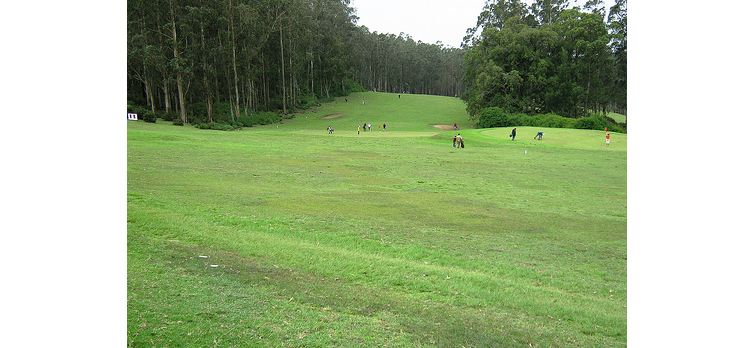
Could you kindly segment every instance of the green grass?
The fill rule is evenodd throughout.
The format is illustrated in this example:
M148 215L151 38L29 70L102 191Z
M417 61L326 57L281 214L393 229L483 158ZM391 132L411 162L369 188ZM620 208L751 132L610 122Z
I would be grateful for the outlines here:
M130 346L305 347L473 347L623 347L627 341L627 135L613 133L611 147L604 146L605 132L519 127L515 142L508 137L510 129L471 129L460 99L361 92L308 112L282 124L248 128L238 132L204 131L165 123L128 122L128 341ZM457 133L464 135L466 149L452 149L452 137ZM431 125L459 123L459 132L440 130ZM356 126L371 121L373 130L356 136ZM531 139L537 131L545 131L543 140ZM330 136L325 130L329 124L337 130ZM388 131L375 129L385 121ZM342 117L322 119L336 113Z
M612 118L617 122L621 123L625 123L626 121L626 115L624 115L616 113L608 113L608 116Z

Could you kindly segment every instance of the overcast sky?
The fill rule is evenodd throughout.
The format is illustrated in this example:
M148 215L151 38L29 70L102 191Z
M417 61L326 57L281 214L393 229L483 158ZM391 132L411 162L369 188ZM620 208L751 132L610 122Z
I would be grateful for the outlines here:
M357 10L358 24L366 26L371 32L386 33L398 35L402 32L411 36L414 40L432 44L441 41L445 46L459 47L465 35L467 29L476 25L478 16L481 12L487 0L352 0L351 6ZM616 0L604 0L607 12ZM579 0L575 2L581 4L585 1ZM524 1L529 4L534 1Z

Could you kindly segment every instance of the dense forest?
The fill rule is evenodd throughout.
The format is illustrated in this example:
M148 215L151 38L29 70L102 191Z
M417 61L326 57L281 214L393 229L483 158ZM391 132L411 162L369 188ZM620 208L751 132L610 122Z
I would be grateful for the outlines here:
M627 25L626 0L617 0L607 16L603 0L588 0L582 8L567 8L569 0L538 0L528 6L521 0L490 1L478 18L477 27L468 29L466 60L467 64L466 81L468 92L465 97L470 115L479 116L485 108L494 107L509 113L522 113L530 115L551 113L572 118L584 117L591 113L604 113L609 110L626 115L627 56Z
M364 90L453 96L464 93L464 55L461 49L414 41L408 34L379 34L357 24L358 18L348 0L129 0L127 5L128 35L128 105L143 107L144 111L169 119L174 117L184 123L236 122L262 112L290 113L356 91Z
M586 116L590 112L626 112L626 0L619 0L610 10L607 22L603 0L589 0L583 8L567 8L568 0L536 0L529 6L520 0L489 0L479 17L476 27L469 29L462 49L449 47L439 42L431 44L413 40L409 34L380 34L358 24L358 17L349 0L128 0L127 5L127 74L129 107L151 116L182 123L247 122L265 123L261 115L285 115L355 91L373 91L460 96L467 102L469 113L474 120L488 108L529 115L551 113L574 118Z

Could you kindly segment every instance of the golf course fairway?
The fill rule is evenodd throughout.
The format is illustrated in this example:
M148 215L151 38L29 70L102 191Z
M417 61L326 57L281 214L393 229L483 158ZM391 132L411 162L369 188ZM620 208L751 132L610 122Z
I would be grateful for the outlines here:
M473 129L460 98L365 92L342 97L277 124L245 128L239 131L211 131L159 122L127 121L128 346L141 347L623 347L627 346L627 134L611 134L611 145L606 147L604 131L518 127L515 141L509 137L512 128ZM466 148L453 148L453 137L461 134ZM532 139L539 132L545 132L541 140Z

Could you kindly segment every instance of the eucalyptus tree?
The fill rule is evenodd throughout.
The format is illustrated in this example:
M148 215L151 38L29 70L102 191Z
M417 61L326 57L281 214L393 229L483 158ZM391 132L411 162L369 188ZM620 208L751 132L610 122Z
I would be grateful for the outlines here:
M485 107L498 107L506 112L531 114L552 112L571 117L583 117L588 111L603 108L613 100L608 92L614 72L607 28L598 10L593 13L580 12L576 9L563 9L563 3L539 1L532 6L530 15L509 15L504 23L492 21L490 6L487 13L482 13L478 21L483 29L479 36L466 42L472 42L466 53L467 68L465 80L468 88L463 97L473 118ZM533 25L531 14L539 19L537 25ZM548 5L552 10L551 15L546 12Z
M430 44L415 41L408 35L370 33L368 28L356 26L358 18L349 0L129 0L128 5L127 71L129 99L156 110L161 103L167 112L177 107L184 122L235 121L260 109L289 111L304 102L310 105L312 100L343 95L358 88L355 84L375 90L401 92L405 90L422 93L445 94L458 93L459 70L463 60L459 50L445 50L440 43Z
M354 46L358 43L355 37L360 32L356 25L357 18L354 9L349 6L350 0L316 0L312 2L311 12L313 36L309 46L311 50L311 60L310 64L313 71L313 87L316 79L319 86L320 94L329 97L334 88L339 88L338 96L345 93L345 81L355 79L354 72L357 65Z
M617 0L614 6L611 7L608 18L608 27L610 32L611 42L611 47L613 51L616 73L614 82L611 89L611 94L617 105L618 111L626 116L627 102L626 88L627 82L627 17L626 0Z
M213 122L213 110L214 96L212 82L215 81L216 70L213 63L214 55L218 54L216 47L218 46L218 30L220 26L218 22L221 18L219 11L221 8L218 0L200 0L186 6L186 13L187 37L186 41L190 43L187 47L187 54L198 64L197 74L201 76L201 93L205 102L207 113L207 122Z
M540 25L548 25L553 24L561 13L568 8L569 0L535 0L530 6L530 10L537 20Z
M505 23L511 18L519 18L534 25L534 17L528 11L526 4L521 0L505 0L497 1L493 0L486 3L477 20L476 26L471 28L467 29L467 34L464 39L463 47L468 47L472 45L476 37L475 34L490 28L498 29L499 30L503 28Z
M164 63L160 47L155 45L154 31L150 28L155 26L153 12L150 6L146 6L144 1L135 0L128 2L127 8L129 20L127 26L128 37L127 44L127 66L128 76L142 85L142 90L146 105L150 108L152 112L156 112L155 93L155 86L159 80L160 76L160 70L157 66ZM141 98L142 94L136 94Z
M553 96L548 93L554 82L557 67L552 58L560 49L557 35L551 28L531 28L521 18L511 17L501 29L490 28L484 31L479 41L467 54L467 82L470 86L465 96L470 113L475 114L483 108L492 106L499 107L508 112L522 112L533 113L546 110L546 102Z
M584 11L587 12L599 15L601 18L605 18L606 14L605 5L603 0L587 0L583 8Z
M179 38L179 31L177 21L181 20L183 12L177 1L172 0L168 0L169 15L167 28L170 30L170 41L173 55L170 61L170 66L174 74L178 91L179 107L179 112L182 122L187 122L185 94L187 88L183 85L187 82L183 78L190 70L186 68L190 63L183 55L183 43L184 45L183 37ZM180 46L182 50L178 50Z

